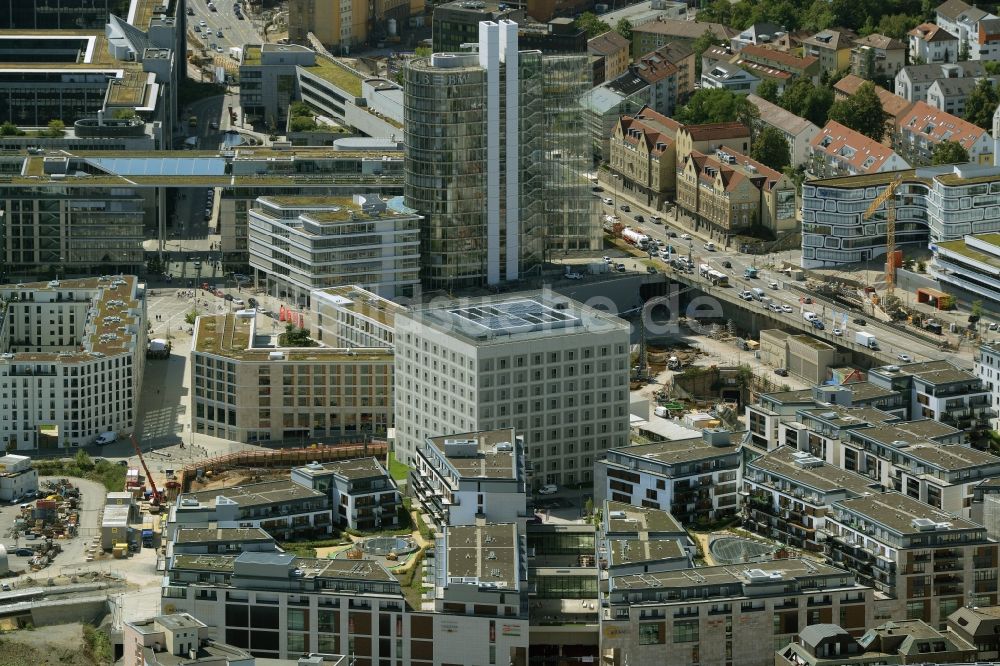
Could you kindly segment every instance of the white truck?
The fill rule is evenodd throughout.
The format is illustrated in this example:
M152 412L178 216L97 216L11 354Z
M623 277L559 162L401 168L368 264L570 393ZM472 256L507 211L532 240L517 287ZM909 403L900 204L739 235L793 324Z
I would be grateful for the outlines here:
M806 321L811 322L817 318L816 313L809 311L804 311L803 314L803 319Z
M877 339L873 334L863 331L857 331L855 335L855 342L872 350L879 350L879 345Z
M650 239L647 235L630 228L626 228L621 232L622 238L631 244L641 248L644 248Z

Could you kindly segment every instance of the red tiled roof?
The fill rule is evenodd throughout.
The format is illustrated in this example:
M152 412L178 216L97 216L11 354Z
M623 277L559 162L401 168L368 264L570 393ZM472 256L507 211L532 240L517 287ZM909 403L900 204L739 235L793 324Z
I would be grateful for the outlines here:
M942 28L932 23L922 23L907 33L910 36L917 37L927 42L944 41L957 41L958 38Z
M877 172L882 165L894 155L894 151L889 147L839 123L831 120L810 142L811 150L837 157L839 161L850 164L859 173Z
M657 128L631 116L622 116L619 120L621 127L624 141L637 146L642 142L653 157L657 157L667 150L672 150L674 146L674 140L669 136Z
M880 86L874 85L884 111L894 118L898 118L912 107L913 103L891 92ZM860 86L868 80L849 74L838 81L834 86L835 91L847 96L855 94Z
M744 125L738 122L727 122L725 123L718 123L684 126L684 130L691 136L692 140L697 141L738 138L743 137L749 137L749 131Z
M716 154L709 155L693 150L688 156L685 163L680 169L686 168L687 161L693 163L700 180L714 184L717 174L721 179L726 190L730 191L743 182L748 181L758 189L770 191L782 177L780 173L744 155L725 149L725 155ZM722 157L728 158L725 162Z
M923 101L914 104L911 110L898 120L897 126L899 130L920 135L935 143L951 140L959 143L967 150L971 150L975 144L987 131L960 118L931 106Z
M587 44L589 53L597 55L602 55L607 56L621 51L626 50L630 47L630 41L626 39L617 32L613 30L608 31L588 40Z
M818 62L818 58L810 56L800 57L784 52L771 49L761 45L755 45L751 44L744 47L741 51L741 55L762 60L769 60L778 63L779 65L800 70L804 70Z

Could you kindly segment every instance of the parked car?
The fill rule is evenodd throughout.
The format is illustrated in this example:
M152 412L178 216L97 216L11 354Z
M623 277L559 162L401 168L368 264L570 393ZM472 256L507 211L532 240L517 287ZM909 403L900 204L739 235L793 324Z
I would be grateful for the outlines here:
M783 368L776 368L774 371L775 374L782 377L787 377L788 373L787 369Z
M19 548L14 551L15 556L27 557L31 557L35 554L33 550L28 548Z
M540 495L549 495L554 494L558 491L558 487L554 484L546 484L539 488L538 493Z

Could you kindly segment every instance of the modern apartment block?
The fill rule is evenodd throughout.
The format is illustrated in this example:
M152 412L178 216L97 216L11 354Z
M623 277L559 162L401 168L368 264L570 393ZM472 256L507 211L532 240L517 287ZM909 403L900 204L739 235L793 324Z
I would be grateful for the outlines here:
M629 325L624 320L547 292L523 292L509 295L429 304L395 316L396 456L413 464L418 449L428 437L514 427L526 439L534 484L590 482L594 461L608 449L625 447L628 436Z
M782 446L752 460L748 460L743 475L743 489L748 495L744 504L744 528L793 547L816 553L824 553L825 539L822 532L833 503L839 500L863 496L867 493L880 492L881 488L875 481L857 473L843 470L829 464L805 451L799 451L787 446Z
M250 484L229 488L197 491L179 494L176 502L169 507L168 531L172 534L181 528L261 528L275 538L284 541L296 538L320 537L332 533L330 495L292 480L277 480Z
M399 510L402 506L400 495L395 483L383 465L376 458L370 457L327 463L314 462L291 470L291 480L304 486L328 494L337 519L341 525L354 530L393 529L399 525Z
M986 425L995 414L991 408L990 393L975 374L958 367L946 360L941 360L899 365L889 365L871 369L868 375L869 382L877 386L900 392L909 403L907 416L910 420L933 419L960 429L974 429Z
M393 352L387 348L283 347L273 321L257 317L254 310L233 314L200 316L195 324L191 365L192 407L192 428L194 432L245 442L345 435L384 434L393 424Z
M851 177L834 178L805 182L802 191L802 265L806 268L829 267L865 261L885 254L885 206L881 207L870 220L861 221L860 216L889 183L899 177L903 180L897 189L896 212L896 245L904 250L907 245L923 246L962 238L966 235L1000 231L1000 211L990 205L990 188L1000 188L1000 168L968 164L924 168Z
M473 432L428 438L416 451L415 462L411 469L409 485L417 499L438 526L472 525L480 517L491 523L519 523L522 527L527 516L526 495L528 485L524 439L511 428L485 432Z
M873 619L873 589L857 583L852 573L807 559L785 559L752 564L706 567L610 577L606 591L602 591L601 650L606 665L638 664L660 666L689 666L693 664L732 664L736 666L768 666L774 663L774 650L786 645L810 624L838 622L860 634Z
M933 260L928 266L928 273L942 285L949 293L969 301L981 300L986 308L995 311L1000 311L1000 279L996 278L1000 270L1000 234L994 233L970 234L960 239L941 242L931 247L934 254ZM995 411L1000 411L1000 405L994 405Z
M266 196L258 198L254 207L248 211L250 265L257 285L276 297L307 305L312 291L346 285L356 285L387 298L411 296L414 286L419 283L419 216L403 207L400 196L387 201L375 194L364 194L346 198Z
M392 347L394 336L394 316L398 313L405 311L405 307L356 286L330 288L314 292L311 297L313 317L312 337L320 343L333 347L345 348L354 347L367 348Z
M989 392L991 409L994 417L991 421L991 427L995 430L1000 429L1000 344L994 343L985 343L980 346L976 357L975 368L974 372L981 382L984 389Z
M406 167L405 204L425 217L421 226L421 274L424 287L450 289L489 285L519 279L539 267L550 250L596 250L600 244L600 227L585 174L590 164L580 98L589 87L589 64L586 56L543 56L539 51L518 51L518 24L508 20L480 23L478 53L435 53L431 57L409 60L404 71Z
M465 598L460 601L448 596L441 598L442 612L421 611L408 605L399 581L376 561L364 560L302 558L287 553L245 552L238 555L177 555L168 564L162 588L161 609L163 613L188 612L209 626L208 637L245 649L258 658L294 658L310 653L351 654L357 664L401 663L422 666L501 663L522 666L527 664L528 621L521 614L521 600L516 586L507 589L491 584L523 579L519 571L517 546L498 540L503 526L487 526L477 535L460 533L452 551L453 577L444 572L440 587ZM464 556L476 553L475 561Z
M201 621L186 613L166 614L143 620L124 622L123 627L123 663L127 666L171 666L182 663L197 666L201 664L216 666L240 666L253 663L253 657L246 650L208 639L208 627Z
M130 434L135 426L145 361L147 328L145 295L136 276L103 277L0 286L0 441L8 450L63 449L91 444L97 436L108 431Z
M605 459L596 461L595 470L595 500L608 500L668 511L680 522L711 521L739 512L739 493L741 489L742 463L741 443L745 434L720 430L704 430L701 438L643 444L608 451Z
M669 512L605 499L601 515L602 523L597 538L597 553L602 582L616 576L688 569L692 567L692 554L695 548L685 529Z
M828 534L828 556L833 564L852 570L860 582L871 585L889 598L875 602L888 617L894 619L920 619L935 627L943 627L949 615L963 605L994 605L997 598L997 544L988 538L985 527L934 508L918 500L898 493L891 492L838 501L827 516L824 529Z

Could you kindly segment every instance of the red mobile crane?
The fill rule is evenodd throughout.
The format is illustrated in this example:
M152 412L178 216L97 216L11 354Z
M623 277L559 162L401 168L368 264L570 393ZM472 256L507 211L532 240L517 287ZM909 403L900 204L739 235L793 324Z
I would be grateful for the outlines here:
M155 482L142 454L138 441L133 433L130 437L132 443L136 454L142 466L151 490L150 513L157 513L159 510L161 496L155 484Z

